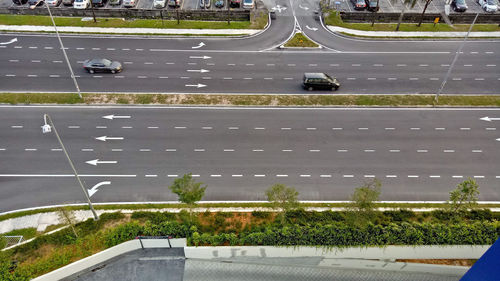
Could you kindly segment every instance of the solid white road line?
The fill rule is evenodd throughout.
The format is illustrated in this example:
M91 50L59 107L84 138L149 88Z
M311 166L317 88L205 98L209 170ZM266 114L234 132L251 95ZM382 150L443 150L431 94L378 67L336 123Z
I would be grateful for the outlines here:
M75 175L73 174L0 174L0 177L75 177ZM79 174L80 177L103 177L101 178L110 177L117 177L117 178L121 177L125 177L127 178L132 177L136 177L136 175L128 174L119 175L115 174Z

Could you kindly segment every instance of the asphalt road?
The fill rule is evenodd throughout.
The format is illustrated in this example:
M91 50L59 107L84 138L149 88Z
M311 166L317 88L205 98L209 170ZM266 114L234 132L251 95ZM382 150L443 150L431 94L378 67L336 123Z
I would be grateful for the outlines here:
M277 10L277 18L265 32L248 38L168 38L65 35L63 40L82 91L87 92L200 93L306 93L301 87L303 72L325 72L338 77L342 85L338 93L345 94L399 94L436 93L462 40L435 40L423 41L401 40L392 41L355 39L331 33L325 29L320 21L314 19L313 12L316 1L302 1L276 0L272 5L282 7ZM56 38L52 35L1 34L0 43L16 38L17 42L0 46L0 91L74 92L75 88L69 74ZM452 94L498 94L500 85L500 58L498 51L499 40L488 39L468 41L450 76L443 93ZM87 74L81 66L81 61L95 57L104 57L123 62L126 70L119 74ZM291 35L295 28L300 29L309 37L324 47L320 50L282 50L278 49Z
M57 142L54 134L41 134L43 112L51 115L77 169L88 189L101 181L111 181L111 185L103 185L91 199L96 202L153 201L177 200L167 188L175 178L189 172L208 186L204 200L265 200L264 191L275 182L294 186L300 193L300 200L346 200L356 187L376 176L383 183L381 200L446 200L451 189L468 177L476 178L481 188L481 200L500 201L499 134L498 121L481 121L481 117L500 117L500 110L453 109L449 110L415 109L270 109L102 107L1 107L0 115L0 212L29 207L62 203L82 202L84 197ZM108 120L101 116L115 114L131 118ZM92 165L85 162L96 159L109 162ZM103 136L121 138L102 141L95 139Z

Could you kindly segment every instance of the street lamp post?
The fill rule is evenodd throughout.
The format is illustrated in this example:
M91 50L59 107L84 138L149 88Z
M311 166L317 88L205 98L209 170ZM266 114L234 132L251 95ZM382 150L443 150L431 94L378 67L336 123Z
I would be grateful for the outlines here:
M52 15L48 4L43 1L38 1L35 5L31 5L29 9L35 9L39 2L44 2L44 4L47 8L49 15L51 19L58 39L65 58L67 64L70 71L71 77L75 85L78 94L81 99L82 97L81 92L75 76L68 58L63 44L58 32L57 27L54 20Z
M62 149L71 167L78 182L84 193L95 220L99 220L99 217L94 209L87 191L84 187L82 182L74 166L72 161L69 156L64 145L63 144L61 139L52 120L48 114L44 114L44 124L42 127L42 131L45 135L45 133L50 133L53 128L55 134Z

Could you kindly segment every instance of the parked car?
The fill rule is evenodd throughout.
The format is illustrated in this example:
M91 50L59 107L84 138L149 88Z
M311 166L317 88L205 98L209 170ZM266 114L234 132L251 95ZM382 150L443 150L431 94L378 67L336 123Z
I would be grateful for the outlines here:
M452 9L456 12L464 12L466 11L468 7L464 0L452 0L451 5L450 5Z
M44 2L40 0L28 0L28 5L32 6L33 5L40 6L44 4Z
M181 6L181 4L180 0L169 0L168 2L168 6L170 7L177 8Z
M243 0L243 8L246 9L253 9L254 7L254 2L255 4L254 0Z
M27 3L29 1L27 0L13 0L13 3L17 5L23 5Z
M204 8L205 7L204 0L200 0L199 4L200 6L200 8Z
M123 69L121 63L117 61L112 61L107 59L103 59L98 58L84 61L83 66L85 70L92 74L98 72L109 72L115 74L113 73L121 72Z
M154 0L153 4L154 8L156 8L160 9L165 8L166 4L166 0Z
M493 13L497 11L498 9L498 5L497 0L477 0L479 4L486 12Z
M107 0L92 0L92 3L93 7L104 7L106 4Z
M379 8L379 4L377 0L365 0L366 7L368 11L377 12L378 12Z
M210 8L211 4L211 0L205 0L205 8L208 9Z
M328 90L336 90L340 87L340 83L338 82L336 78L333 78L328 75L324 73L304 73L303 81L303 85L304 89L306 89L310 91L317 89Z
M75 0L63 0L62 3L63 5L68 6L73 6Z
M353 4L355 10L363 10L367 7L366 6L365 0L351 0L351 1Z
M120 0L110 0L109 3L109 5L114 5L112 6L116 5L119 5L123 2Z
M127 8L130 8L135 7L138 1L139 0L123 0L123 6Z
M230 2L229 6L232 8L239 8L240 6L240 0L230 0Z
M85 9L90 7L90 0L75 0L73 6L76 9Z
M214 5L215 5L216 8L223 8L224 6L224 0L217 0Z
M60 5L62 0L45 0L45 3L50 6L56 7Z

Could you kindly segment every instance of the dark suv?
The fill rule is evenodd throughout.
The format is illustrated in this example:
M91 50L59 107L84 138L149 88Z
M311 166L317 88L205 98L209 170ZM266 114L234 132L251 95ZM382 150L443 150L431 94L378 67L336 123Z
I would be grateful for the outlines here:
M303 84L304 89L311 91L315 89L330 90L336 90L340 87L340 83L338 82L336 78L333 78L328 75L324 73L304 73Z
M366 6L365 0L351 0L351 1L353 5L355 10L363 10L367 7Z
M379 10L378 1L379 0L365 0L366 5L366 9L369 11L373 12L377 12Z

